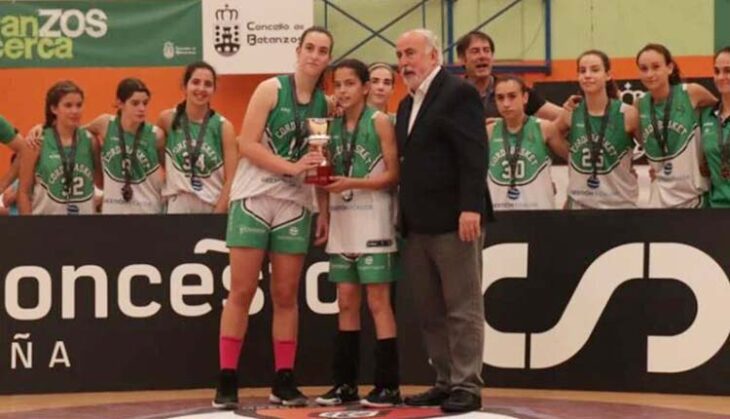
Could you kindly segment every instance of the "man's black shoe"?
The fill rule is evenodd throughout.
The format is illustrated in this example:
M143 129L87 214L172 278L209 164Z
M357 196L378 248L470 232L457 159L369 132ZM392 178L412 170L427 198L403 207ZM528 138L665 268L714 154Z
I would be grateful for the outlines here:
M433 387L425 392L411 396L406 397L404 401L406 405L417 407L430 406L440 406L449 396L449 391L443 388Z
M482 403L480 395L475 394L462 389L454 389L447 399L441 404L442 411L449 413L469 412L481 409Z

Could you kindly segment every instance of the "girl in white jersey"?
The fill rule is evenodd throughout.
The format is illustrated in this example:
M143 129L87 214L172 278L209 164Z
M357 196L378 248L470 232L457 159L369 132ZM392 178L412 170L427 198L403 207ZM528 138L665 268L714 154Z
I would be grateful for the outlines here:
M85 127L100 141L101 160L104 173L104 188L102 214L160 214L162 210L162 189L164 178L161 165L164 157L164 133L156 126L146 122L148 107L151 95L150 91L141 80L134 78L126 78L119 82L116 93L116 105L118 110L116 115L102 114Z
M395 230L393 222L393 196L390 190L398 179L398 163L393 124L387 115L366 105L369 73L365 64L357 60L347 59L336 64L333 74L337 103L343 110L343 115L333 121L330 131L332 138L330 146L334 172L333 183L323 188L329 192L330 224L327 252L330 256L329 280L336 283L339 309L337 334L333 364L334 387L316 400L321 405L335 405L359 399L357 388L358 382L361 302L363 290L367 291L367 301L376 329L374 388L360 403L367 406L384 407L400 403L397 344L395 319L391 305L391 285L397 278L397 260Z
M489 146L487 181L495 210L543 210L555 208L555 191L550 173L551 158L549 150L565 160L568 152L566 142L559 137L553 123L529 116L525 112L529 92L523 80L516 76L506 75L495 78L494 92L497 109L501 117L487 126Z
M314 187L303 183L304 171L318 167L323 160L322 153L306 152L306 118L327 116L327 103L318 83L330 60L333 41L331 34L325 28L313 27L305 30L296 49L297 65L293 75L270 78L258 85L250 100L238 141L241 157L232 188L226 239L230 250L231 284L229 294L221 316L219 343L220 353L220 376L213 407L231 410L238 405L237 386L237 369L242 343L247 330L249 309L256 290L264 257L268 255L271 266L271 294L273 306L272 338L274 349L275 376L270 397L270 402L287 405L305 405L307 400L297 387L293 375L297 342L298 320L297 306L299 281L309 243ZM327 239L328 210L325 193L321 193L319 201L320 214L317 220L317 243L322 243Z
M117 114L102 114L82 128L95 136L94 141L98 143L99 157L103 171L103 192L102 214L160 214L162 210L162 189L164 178L161 165L164 154L165 137L163 132L156 126L146 122L147 110L151 94L148 88L141 80L134 78L125 78L118 84L116 94ZM31 144L43 145L43 126L38 125L30 131Z
M42 143L39 148L31 142L25 145L21 153L20 174L20 184L18 192L18 207L21 214L61 215L94 214L95 210L93 201L94 185L101 185L101 173L97 143L88 131L81 127L81 121L84 98L83 91L72 81L62 81L53 85L46 94L45 111L45 121L42 132Z
M618 98L618 88L611 76L611 67L609 58L604 52L597 50L588 50L577 58L578 80L583 96L574 95L566 102L568 106L555 123L562 135L567 135L570 146L568 196L567 209L590 209L635 208L638 195L638 186L636 174L632 170L632 163L634 143L633 138L638 138L639 121L637 109L621 102Z
M233 125L224 117L211 108L211 102L216 86L216 72L212 66L202 61L190 64L186 67L183 78L183 86L185 93L185 100L172 109L162 111L157 124L166 134L165 158L166 178L163 194L167 201L167 213L226 213L228 206L230 189L238 160L237 147Z
M695 208L704 206L706 202L705 193L708 189L708 180L700 171L702 154L698 126L698 108L715 104L716 99L708 90L696 83L682 83L678 66L665 46L658 44L648 44L640 50L636 57L636 63L640 72L640 80L648 91L638 102L641 135L646 155L654 175L651 187L650 206L657 208Z

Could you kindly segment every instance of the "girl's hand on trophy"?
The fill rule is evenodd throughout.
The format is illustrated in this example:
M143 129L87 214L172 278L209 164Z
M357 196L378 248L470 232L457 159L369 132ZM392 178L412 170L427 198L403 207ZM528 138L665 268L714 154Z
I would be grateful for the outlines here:
M340 193L348 190L353 189L352 184L351 178L347 177L339 176L330 176L331 183L322 187L322 188L331 193Z
M325 160L324 155L319 151L309 151L296 162L292 164L294 164L294 171L293 175L298 175L309 169L313 169L321 165Z

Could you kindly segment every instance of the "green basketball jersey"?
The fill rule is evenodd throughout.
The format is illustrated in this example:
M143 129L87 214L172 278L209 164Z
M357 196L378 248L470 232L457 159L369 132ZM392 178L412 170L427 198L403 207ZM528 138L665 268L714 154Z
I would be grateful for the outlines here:
M133 192L132 197L128 202L123 199L122 190L125 180L124 172L122 168L122 154L119 135L119 119L115 116L110 119L103 145L101 155L101 161L104 173L104 200L102 208L102 212L106 214L126 214L145 213L154 214L161 213L162 205L161 197L162 179L156 145L157 141L155 133L156 127L148 123L144 123L135 156L131 156L136 132L123 132L126 151L130 157L131 167L130 171L131 175L130 186Z
M0 116L0 143L7 144L11 142L15 138L16 134L15 129L10 122L1 115Z
M702 142L705 158L710 171L711 184L709 198L709 206L712 208L730 208L730 178L723 177L723 167L720 140L718 137L718 125L720 125L719 115L719 111L717 107L703 108L700 119L702 123L701 131L702 135ZM722 125L722 134L726 139L730 134L730 124L726 123Z
M616 208L635 208L638 195L638 185L636 177L631 172L632 153L634 142L625 129L624 109L628 106L615 99L611 99L608 111L608 120L603 144L597 159L595 179L593 176L593 166L591 160L591 144L588 139L585 123L586 105L584 101L573 111L569 138L570 148L570 165L568 195L570 199L579 203L584 207L601 209ZM589 116L592 134L592 141L597 142L604 116Z
M306 150L307 146L306 141L302 141L297 149L295 120L299 119L300 131L306 138L307 133L305 124L308 117L326 117L328 109L327 102L323 91L317 87L313 93L309 104L303 105L295 102L295 93L292 89L288 74L273 78L278 85L277 98L276 104L267 117L262 142L266 146L276 155L290 161L297 161ZM238 166L231 191L231 200L241 199L259 195L265 195L296 202L309 208L313 207L313 190L311 186L303 184L304 174L296 177L279 175L268 171L251 163L248 159L242 158Z
M649 163L656 173L656 179L651 186L650 206L659 208L680 207L694 207L708 187L707 180L702 177L699 168L700 164L701 146L698 136L698 116L692 104L685 84L671 86L673 97L668 126L667 150L665 155L654 131L651 116L652 97L648 92L639 101L640 125L644 142L644 149ZM663 133L663 120L666 109L666 100L655 104L657 127Z
M551 158L537 118L529 116L523 127L523 138L514 168L514 188L511 187L513 178L508 156L515 152L517 140L517 134L510 133L506 128L504 120L500 119L495 123L489 143L488 172L487 178L491 195L495 210L513 210L554 209L554 191L550 172Z
M68 154L71 148L63 146L63 150L59 150L52 129L47 127L43 132L43 141L35 172L35 183L32 208L34 214L67 214L69 204L78 209L79 214L89 214L94 212L93 202L94 188L94 165L92 143L91 137L86 130L81 129L77 130L77 144L75 162L72 180L68 196L65 192L65 177L60 152Z
M352 141L353 132L348 132L344 127L344 118L340 117L333 120L330 130L331 140L329 145L333 170L336 175L360 178L368 177L376 165L383 159L379 136L375 130L374 119L377 111L369 107L365 107L357 129L357 138L354 143L352 163L349 173L345 173L345 155L346 148Z
M295 149L296 145L296 133L294 112L297 115L301 131L306 137L306 119L312 117L322 117L327 115L327 103L322 89L315 89L310 103L305 105L294 102L295 95L288 75L277 76L280 86L277 98L277 105L269 114L266 122L265 133L265 142L275 154L291 161L296 161L306 151L306 141L301 142L299 149Z
M201 200L212 205L216 204L222 191L224 180L224 159L222 139L222 128L225 118L218 113L214 113L209 119L203 140L195 165L195 174L198 184L194 187L191 180L191 169L188 154L188 149L182 121L167 135L165 165L167 178L163 190L163 196L170 197L182 193L186 193L194 195ZM201 123L189 122L190 134L194 146L196 144L201 128ZM177 117L173 113L173 120Z
M395 238L393 193L390 189L378 190L357 189L338 193L331 193L329 201L330 215L330 227L326 252L332 254L348 253L355 254L388 253L395 252L397 248ZM383 157L380 139L375 127L375 121L380 112L366 106L355 130L347 132L342 116L333 121L330 130L331 140L329 145L334 175L358 178L367 178L385 172L387 168ZM352 150L351 167L346 172L345 161L348 150Z

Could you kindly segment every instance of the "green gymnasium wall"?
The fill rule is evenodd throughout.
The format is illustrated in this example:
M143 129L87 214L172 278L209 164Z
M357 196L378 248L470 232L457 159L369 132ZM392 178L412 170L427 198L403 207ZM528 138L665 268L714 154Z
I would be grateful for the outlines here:
M676 56L712 56L716 45L730 44L730 0L552 0L552 46L554 59L572 59L588 48L601 48L613 57L632 57L646 42L658 42L666 44ZM542 0L524 0L484 28L497 42L498 59L540 60L544 58L544 24ZM404 11L420 3L415 0L336 0L332 2L375 29L379 28ZM480 24L498 11L511 4L514 0L456 0L454 6L455 38ZM339 56L368 36L368 32L330 7L327 21L336 38L335 56ZM350 55L368 61L381 60L394 61L393 47L376 38ZM394 25L383 34L394 41L399 34L408 29L423 26L422 8L418 7L416 12ZM441 0L429 0L424 7L426 26L440 35L442 31ZM324 24L324 2L315 0L315 20L317 24Z

